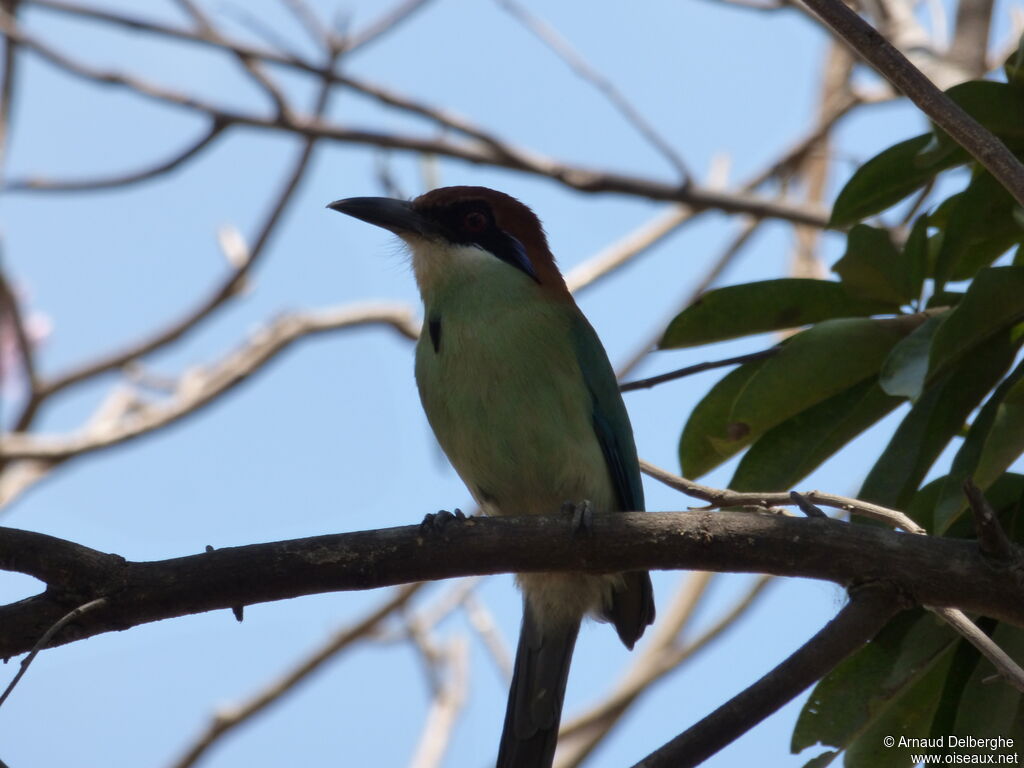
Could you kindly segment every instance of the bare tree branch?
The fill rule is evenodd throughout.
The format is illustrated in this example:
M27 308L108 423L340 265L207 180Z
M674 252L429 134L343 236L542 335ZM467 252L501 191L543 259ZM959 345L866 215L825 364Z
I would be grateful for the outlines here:
M773 506L785 506L795 503L788 492L738 492L704 486L666 471L641 459L641 471L662 483L693 497L704 500L714 507L747 506L766 509ZM901 528L908 533L923 534L928 532L903 513L861 500L810 490L801 494L810 502L881 521Z
M976 78L982 76L988 69L987 58L988 42L995 0L958 0L954 35L948 54L948 58Z
M475 593L470 592L465 595L463 602L463 607L470 625L479 636L501 675L507 680L511 680L512 674L512 657L508 646L500 634L493 616L484 603Z
M2 249L0 249L0 331L8 329L13 332L15 343L27 385L26 390L30 399L36 395L39 385L35 362L35 353L25 325L25 317L14 290L8 281L2 267ZM7 322L3 321L6 314Z
M213 44L232 52L250 76L270 98L276 109L278 116L283 120L289 119L292 111L284 94L274 82L268 76L256 58L234 50L224 45L224 41L211 20L196 2L192 0L175 0L176 4L180 6L193 20L200 36L208 39Z
M855 525L835 520L728 511L629 513L595 516L592 535L582 546L564 515L472 519L446 529L442 538L424 539L419 525L221 549L197 555L147 563L127 562L92 551L77 572L71 560L62 580L74 580L73 598L59 588L0 608L0 657L24 652L71 607L97 597L109 597L109 605L90 613L53 637L52 646L156 620L327 591L374 588L418 581L503 572L612 572L655 569L684 569L764 573L828 580L844 585L876 581L894 584L914 602L933 607L955 607L1024 626L1024 584L1013 576L1024 560L1018 547L1012 561L996 565L971 541L903 534L878 527ZM76 546L45 535L0 528L0 568L25 571L47 558L52 547L65 552ZM105 564L97 576L97 563Z
M981 490L974 482L971 477L964 479L963 488L973 515L975 529L980 548L983 553L997 560L1004 560L1012 555L1013 545L999 521L994 511Z
M436 768L441 765L451 740L458 717L464 705L468 688L469 666L469 647L465 637L457 636L450 641L441 658L442 680L435 694L422 731L420 741L410 764L411 768Z
M177 320L149 337L133 343L126 348L107 355L40 383L16 422L15 430L26 431L43 401L58 391L99 374L122 366L175 341L193 329L239 292L253 266L262 255L309 165L315 144L315 138L309 137L305 141L292 169L286 178L259 230L246 260L235 267L209 297ZM329 104L330 82L323 81L313 109L314 116L323 114ZM328 56L327 70L333 68L337 55L335 51ZM212 125L223 128L225 124L214 116ZM8 17L0 13L0 23L7 23ZM38 479L35 472L21 477ZM5 495L0 495L0 507L4 504Z
M403 0L387 11L361 31L354 34L351 40L345 41L344 47L347 53L351 53L380 40L384 36L397 28L428 4L432 0Z
M906 606L897 591L881 585L869 585L851 590L850 601L839 614L797 651L761 679L693 726L636 764L633 768L690 768L699 764L776 711L834 668L838 663L869 641L889 620Z
M689 206L674 206L658 214L631 232L603 249L566 273L565 280L568 287L574 293L611 273L662 240L692 218L695 213Z
M3 57L3 71L0 82L0 179L5 176L11 118L15 89L17 65L17 44L15 40L5 39ZM0 8L13 19L17 6L17 0L4 0L0 4Z
M534 16L523 6L514 0L495 0L498 4L519 21L572 69L580 77L589 82L603 94L608 100L649 143L669 161L684 182L690 179L691 175L686 164L676 150L663 138L615 85L588 63L578 51L548 23Z
M410 308L400 304L366 303L343 306L337 309L284 315L253 334L249 341L224 358L204 369L193 369L182 377L173 396L161 402L137 404L130 415L68 437L51 437L14 433L5 436L0 452L0 460L22 459L58 461L118 444L161 428L193 413L245 380L291 344L312 335L373 324L388 325L409 338L418 338L419 327Z
M71 180L62 180L33 177L14 179L6 184L6 190L12 191L82 192L126 186L155 178L176 169L198 155L221 135L225 126L213 120L208 129L195 141L169 158L154 165L134 171L109 176Z
M327 662L356 643L371 636L385 620L406 605L422 588L422 583L414 583L395 589L391 596L366 616L353 624L340 630L296 665L255 695L243 702L217 712L199 737L171 764L171 768L191 768L214 745L239 726L247 722L289 694Z
M25 658L20 662L19 670L0 696L0 707L5 702L18 684L39 652L48 645L53 637L67 625L92 610L105 606L109 600L105 597L101 597L90 601L77 607L56 621L40 638Z
M232 110L119 73L100 70L73 60L15 27L9 18L0 16L0 31L68 72L90 80L127 88L144 97L204 114L227 124L234 124L298 134L311 139L320 138L438 155L545 177L572 189L588 193L613 192L651 199L685 203L696 210L715 209L730 213L742 213L761 218L775 218L821 227L828 221L823 210L764 199L746 193L704 189L691 185L673 184L620 173L572 165L504 145L504 151L498 153L492 146L456 143L444 138L430 138L348 128L319 119L290 118L283 116L272 118Z
M1006 146L943 93L898 50L840 0L801 0L818 16L881 74L900 90L981 164L1007 189L1020 204L1024 206L1024 167Z
M620 385L620 391L625 392L651 388L662 383L675 380L709 370L768 358L778 353L779 347L773 347L768 349L716 361L710 361L692 365L673 371L647 378L624 383Z
M946 607L931 609L973 645L986 658L993 664L999 675L1018 691L1024 693L1024 670L986 634L960 610L953 608Z
M773 576L760 576L739 600L711 626L691 641L685 642L681 637L703 596L712 575L699 572L691 575L684 588L694 582L693 587L681 589L674 604L663 611L650 642L643 646L626 673L610 694L584 713L572 719L561 731L557 768L575 768L591 753L635 703L657 682L689 661L727 630L765 593L765 588L775 580Z

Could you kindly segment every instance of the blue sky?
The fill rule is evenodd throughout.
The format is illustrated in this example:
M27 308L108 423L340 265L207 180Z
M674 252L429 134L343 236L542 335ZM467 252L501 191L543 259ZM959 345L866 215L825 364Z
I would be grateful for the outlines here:
M412 345L389 330L357 329L304 341L222 400L157 435L71 462L5 511L2 524L48 533L136 560L175 557L217 547L413 523L435 509L469 505L468 494L437 448L419 406L412 375ZM293 137L237 128L194 162L151 183L91 194L7 194L3 204L4 268L54 327L38 358L43 374L57 372L161 327L208 292L228 268L214 238L218 227L230 223L251 239L300 146ZM345 593L248 607L242 625L225 612L161 622L43 652L0 715L0 756L13 767L61 765L169 765L216 708L245 698L327 636L383 598L378 593ZM728 153L733 185L757 170L802 133L814 114L818 75L829 38L796 12L761 14L711 3L660 1L627 4L530 3L629 97L703 180L716 157ZM570 161L671 180L673 170L611 107L494 3L436 0L393 34L350 58L346 70L463 114L520 145ZM147 360L150 371L170 375L215 360L279 312L381 298L419 304L405 258L387 233L323 209L334 198L381 193L374 173L380 155L358 146L320 143L311 167L246 292L181 342ZM420 663L406 644L364 644L208 755L204 765L405 765L416 745L429 696ZM33 56L23 56L7 175L69 178L138 167L182 147L205 128L196 115L72 78ZM598 768L630 764L729 698L791 652L835 613L844 595L830 584L785 579L713 648L651 690L589 764ZM618 362L660 327L738 229L739 221L711 213L666 239L643 258L580 294L579 303ZM229 56L27 8L26 27L69 54L248 110L269 111L268 102ZM573 193L548 180L443 160L431 168L440 184L479 184L502 189L531 205L545 223L553 250L566 271L658 213L665 206L622 196ZM676 442L688 412L719 376L714 372L626 396L642 458L677 471ZM474 639L469 699L445 765L485 766L493 757L504 709L506 683ZM839 178L858 160L922 130L925 120L903 104L871 106L836 132ZM592 624L582 633L566 700L568 717L611 687L629 658L608 628ZM800 766L813 755L788 755L795 703L710 760L707 766ZM794 240L787 225L767 222L721 281L731 283L785 275ZM899 411L801 485L853 494ZM206 4L226 30L251 38L236 12L243 7L303 51L310 45L279 2ZM44 432L75 430L117 382L112 375L70 391L39 419ZM342 92L329 116L347 124L432 134L434 129ZM762 339L648 356L638 376L759 348L771 340ZM520 622L518 600L508 576L488 580L479 590L510 645ZM697 623L707 627L750 582L749 575L720 577ZM413 156L392 151L386 159L399 186L409 196L423 191L425 166ZM313 4L326 18L343 11L359 29L382 5L354 1ZM106 6L167 21L184 22L171 2L106 2ZM275 69L270 71L305 110L315 95L310 81ZM685 499L647 481L649 509L681 509ZM3 574L0 595L7 601L34 593L33 580ZM656 574L656 595L664 605L680 575ZM442 640L467 630L458 614L438 629ZM825 235L827 261L839 257L841 239ZM1002 3L995 38L1004 39L1008 4ZM732 463L704 480L727 483Z

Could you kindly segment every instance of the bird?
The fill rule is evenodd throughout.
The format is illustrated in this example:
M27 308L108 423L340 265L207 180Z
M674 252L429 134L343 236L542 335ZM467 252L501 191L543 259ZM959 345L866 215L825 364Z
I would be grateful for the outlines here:
M633 431L610 361L597 335L573 299L551 253L541 222L531 209L512 196L481 186L453 186L434 189L410 201L378 197L355 197L334 201L326 207L393 232L408 246L415 278L424 304L424 323L415 351L415 376L424 411L438 442L485 515L552 515L562 509L573 510L574 525L585 525L594 515L645 509ZM582 619L588 615L611 623L630 650L656 616L650 574L638 571L615 574L533 573L516 576L523 595L523 615L496 768L549 768L553 762L569 667Z

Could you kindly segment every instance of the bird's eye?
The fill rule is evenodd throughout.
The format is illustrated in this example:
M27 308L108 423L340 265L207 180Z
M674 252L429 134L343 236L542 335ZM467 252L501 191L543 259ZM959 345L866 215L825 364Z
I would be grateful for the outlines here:
M462 226L465 231L472 233L479 233L487 229L488 223L487 217L482 213L478 211L473 211L466 214L463 219Z

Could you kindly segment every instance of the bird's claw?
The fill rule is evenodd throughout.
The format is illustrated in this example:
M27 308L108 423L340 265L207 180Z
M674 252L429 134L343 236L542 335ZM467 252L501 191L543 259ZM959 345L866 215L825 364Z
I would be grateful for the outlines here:
M460 509L456 508L453 512L446 510L440 510L436 513L428 513L424 518L420 525L420 530L421 534L439 533L444 531L448 524L453 521L463 521L467 519L465 514Z
M593 504L588 500L584 500L578 503L567 501L563 503L562 508L563 513L571 515L571 529L574 536L590 535L593 529Z

